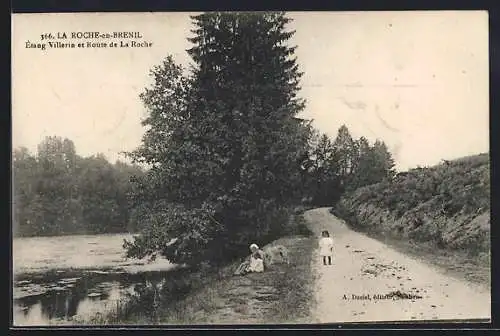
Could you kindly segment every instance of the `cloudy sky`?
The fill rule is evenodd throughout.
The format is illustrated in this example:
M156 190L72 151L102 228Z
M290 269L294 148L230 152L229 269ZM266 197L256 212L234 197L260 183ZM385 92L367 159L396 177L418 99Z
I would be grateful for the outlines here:
M295 20L288 27L297 31L292 42L298 46L296 54L303 74L301 95L308 101L303 117L312 119L319 130L334 137L342 124L346 124L354 137L366 136L373 143L377 138L386 141L400 170L434 164L442 160L489 151L488 17L486 12L451 12L306 12L288 13ZM187 64L189 59L185 51L190 45L186 38L191 35L189 13L87 13L83 14L18 14L13 17L12 59L13 101L13 146L27 146L32 152L45 136L56 135L72 138L80 155L89 155L101 152L111 160L121 159L120 152L133 149L139 144L143 131L140 121L146 114L137 96L149 82L148 71L168 54L172 54L177 62ZM138 31L154 45L150 48L58 49L43 50L25 47L27 41L38 43L43 32L75 32L81 31Z

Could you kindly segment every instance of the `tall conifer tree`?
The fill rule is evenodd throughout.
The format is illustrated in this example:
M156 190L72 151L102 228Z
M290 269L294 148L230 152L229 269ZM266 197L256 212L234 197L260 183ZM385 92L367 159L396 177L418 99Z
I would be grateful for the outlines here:
M149 196L150 208L144 211L149 219L143 234L135 243L126 244L130 255L141 256L160 252L174 262L197 263L202 260L219 260L235 249L239 249L253 239L262 238L278 229L279 222L270 218L277 215L283 207L293 204L300 197L301 176L300 163L307 149L308 132L306 126L295 117L304 108L304 101L298 98L300 72L293 56L294 48L286 45L293 33L284 29L289 20L283 13L206 13L192 17L194 37L190 38L193 46L188 52L194 63L188 75L169 58L162 66L153 69L154 85L141 96L151 115L144 123L149 128L142 145L133 155L154 165L144 189ZM173 244L167 242L175 237Z

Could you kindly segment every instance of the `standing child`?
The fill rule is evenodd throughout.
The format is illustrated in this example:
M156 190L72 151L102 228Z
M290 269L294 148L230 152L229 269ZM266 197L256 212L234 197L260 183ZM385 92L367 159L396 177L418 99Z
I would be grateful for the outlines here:
M332 265L333 245L333 240L330 236L328 230L327 232L326 230L322 232L322 236L319 241L320 255L322 257L324 266L325 265L327 265L327 258L328 260L328 265Z

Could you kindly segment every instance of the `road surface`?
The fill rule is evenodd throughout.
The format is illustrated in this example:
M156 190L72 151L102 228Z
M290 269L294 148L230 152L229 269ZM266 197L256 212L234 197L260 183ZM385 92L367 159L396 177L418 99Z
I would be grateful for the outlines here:
M329 213L329 207L307 211L304 216L312 230L319 237L322 230L327 230L332 234L335 243L333 265L324 267L316 249L311 266L316 277L315 290L316 305L312 312L315 323L398 321L482 319L491 319L491 298L489 290L452 278L436 268L398 252L378 241L351 230L339 219Z

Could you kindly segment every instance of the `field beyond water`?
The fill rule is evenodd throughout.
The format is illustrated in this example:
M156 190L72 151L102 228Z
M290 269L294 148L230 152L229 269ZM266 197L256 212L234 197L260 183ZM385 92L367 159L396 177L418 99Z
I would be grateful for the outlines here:
M343 197L331 212L344 220L355 230L363 232L399 250L432 263L459 277L489 286L490 282L490 163L488 153L445 162L432 167L415 169L399 174L392 180L361 188Z
M288 248L290 264L273 264L263 273L257 273L234 277L233 273L240 261L229 265L217 271L191 271L184 269L173 270L169 272L168 280L161 289L153 287L145 288L142 293L109 314L99 316L80 323L91 324L238 324L307 323L310 315L310 305L312 304L313 276L310 271L313 250L316 246L316 239L306 227L302 215L294 215L293 224L292 232L268 245L280 244Z

